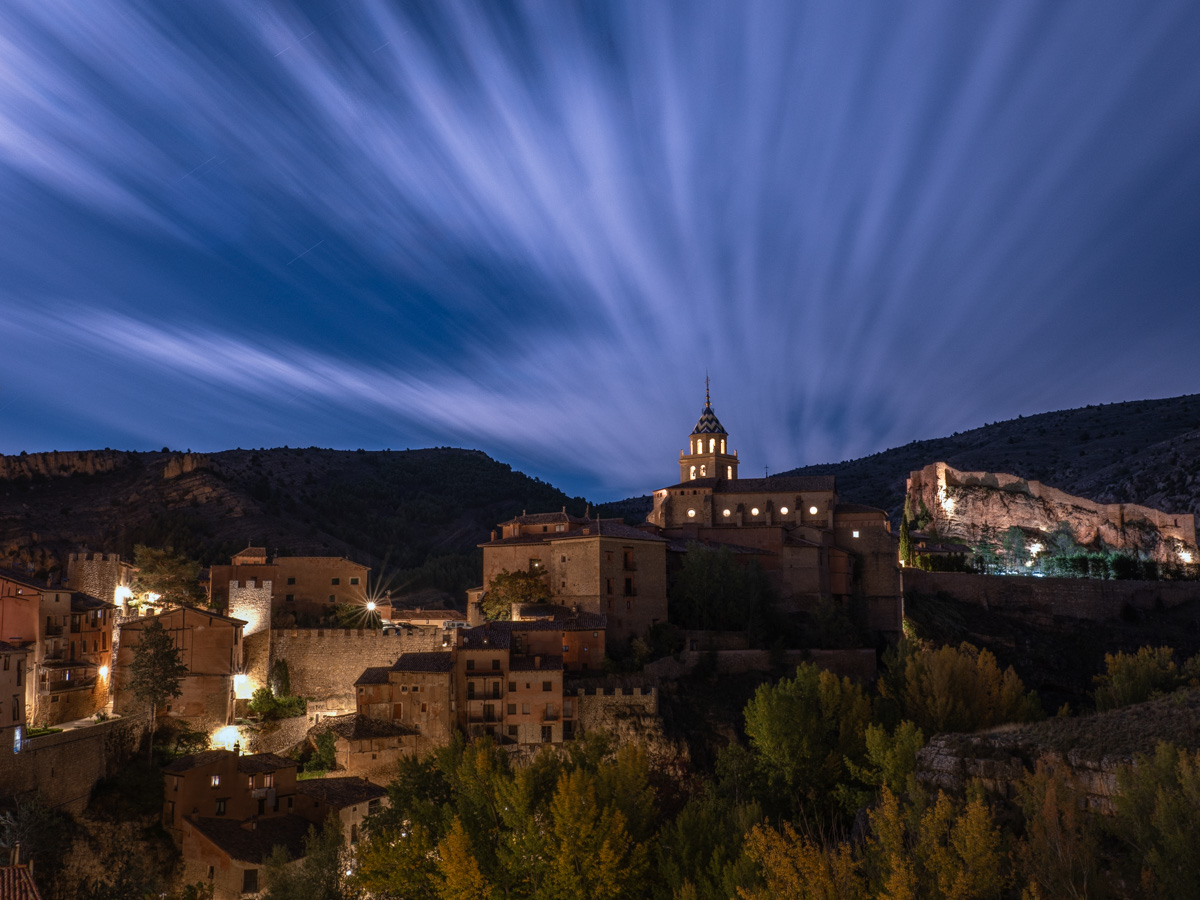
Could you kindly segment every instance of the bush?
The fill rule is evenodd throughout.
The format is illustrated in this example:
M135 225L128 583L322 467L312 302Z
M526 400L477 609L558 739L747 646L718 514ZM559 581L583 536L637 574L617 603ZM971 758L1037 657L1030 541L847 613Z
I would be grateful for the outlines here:
M304 698L296 696L289 696L277 697L269 687L261 687L255 690L249 703L249 709L260 716L265 721L273 721L279 719L306 715L306 702Z
M1140 647L1136 654L1118 653L1105 655L1106 672L1093 678L1096 685L1093 695L1097 710L1114 709L1142 702L1175 689L1180 684L1180 674L1173 659L1174 651L1168 647Z

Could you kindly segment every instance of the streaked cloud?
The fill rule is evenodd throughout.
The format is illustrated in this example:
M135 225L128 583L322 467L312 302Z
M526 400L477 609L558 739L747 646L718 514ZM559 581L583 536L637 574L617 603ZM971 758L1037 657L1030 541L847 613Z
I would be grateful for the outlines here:
M837 459L1026 412L1200 390L1191 350L1200 276L1200 123L1199 8L1183 2L1131 7L1026 2L902 4L466 4L85 4L16 0L0 11L0 304L16 339L0 394L0 451L49 449L69 441L214 448L290 443L342 446L471 445L597 498L647 491L672 478L673 457L698 413L704 372L749 471Z

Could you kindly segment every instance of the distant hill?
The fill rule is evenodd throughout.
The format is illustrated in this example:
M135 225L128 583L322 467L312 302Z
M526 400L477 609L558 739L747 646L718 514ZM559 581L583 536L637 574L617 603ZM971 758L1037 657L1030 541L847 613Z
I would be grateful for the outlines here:
M267 547L270 553L286 555L344 555L373 567L376 578L385 569L402 592L432 588L456 594L479 578L477 543L487 540L494 525L521 512L562 508L581 515L587 503L478 452L450 448L404 451L350 451L284 448L226 451L209 455L102 451L0 457L0 554L9 565L28 566L45 576L55 573L69 552L83 547L131 556L135 543L173 547L207 564L223 561L248 544Z
M1046 413L999 422L947 437L915 442L855 460L796 468L779 476L835 474L841 499L885 508L897 521L903 507L906 478L911 471L941 460L960 470L1004 472L1039 481L1072 494L1103 502L1133 502L1170 512L1200 513L1200 394L1167 399L1117 403Z

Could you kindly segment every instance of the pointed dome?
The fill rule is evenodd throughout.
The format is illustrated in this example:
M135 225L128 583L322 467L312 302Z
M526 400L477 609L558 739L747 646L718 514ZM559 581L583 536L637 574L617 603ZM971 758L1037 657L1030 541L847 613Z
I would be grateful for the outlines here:
M710 403L706 403L700 418L692 432L693 435L700 434L716 434L727 435L726 431L717 418L712 408Z

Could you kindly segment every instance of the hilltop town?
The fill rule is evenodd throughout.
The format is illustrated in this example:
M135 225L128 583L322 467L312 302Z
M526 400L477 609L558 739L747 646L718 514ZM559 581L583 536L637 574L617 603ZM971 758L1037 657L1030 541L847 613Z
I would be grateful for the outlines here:
M707 396L699 418L664 471L679 480L650 492L643 517L609 515L505 468L506 487L477 502L465 499L415 544L396 577L380 553L328 551L352 532L347 519L304 527L308 536L254 544L244 520L262 528L269 512L312 517L322 508L311 460L287 450L296 470L280 476L190 453L140 458L114 451L0 459L0 484L27 491L26 505L74 496L92 533L61 506L53 533L24 531L16 516L5 524L11 568L0 570L3 688L0 787L14 821L34 814L73 823L71 843L13 850L14 873L39 852L34 874L48 898L115 889L102 861L105 805L132 783L141 805L126 809L161 872L139 887L191 897L273 896L289 875L319 865L318 832L349 853L348 884L383 897L388 876L372 873L382 834L415 827L407 785L415 766L449 766L447 754L481 753L506 772L549 766L635 765L621 753L636 749L646 789L677 812L744 768L760 819L774 792L780 816L814 809L833 820L876 807L877 796L915 798L943 789L969 814L968 787L981 777L997 803L1010 802L1048 759L1087 808L1118 816L1123 768L1161 741L1195 750L1200 738L1153 704L1163 693L1194 688L1195 663L1173 654L1200 651L1186 635L1153 658L1152 688L1111 703L1088 692L1115 648L1139 659L1137 639L1200 611L1200 561L1193 513L1121 501L1099 502L1019 474L962 470L935 458L907 471L900 511L844 499L836 471L742 479L738 449ZM801 697L783 698L806 678L823 699L813 724L860 721L856 738L839 737L831 774L794 772L805 746L772 751L762 732L806 715ZM96 530L105 508L84 490L86 481L107 478L111 496L148 496L166 485L171 515ZM960 668L958 712L937 715L916 672L934 664ZM1095 739L1097 718L1147 709L1141 738L1111 753ZM1073 671L1065 674L1013 642L1013 633L1068 634ZM730 884L770 891L763 855L741 858L751 840L728 861ZM1072 704L1097 710L1077 724L1091 751L1035 723L1058 710L1069 723ZM420 451L404 458L427 473L447 464L483 470L487 457L456 450L450 463ZM908 769L885 776L876 756L904 744ZM519 497L525 508L496 517L468 548L478 517L507 508ZM1007 737L962 736L1001 723L1027 723ZM363 519L353 526L360 540L389 531L388 523ZM254 473L258 495L247 500L235 487ZM700 873L680 870L671 891L695 884ZM971 696L970 678L1004 684ZM762 825L736 801L747 822L738 840ZM211 541L219 518L238 524ZM1008 753L1003 771L979 761ZM147 544L157 530L181 539ZM409 518L393 534L415 532Z

